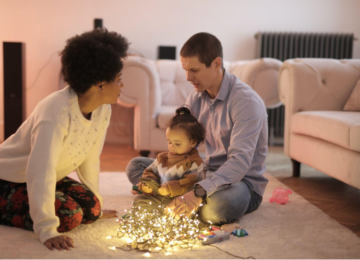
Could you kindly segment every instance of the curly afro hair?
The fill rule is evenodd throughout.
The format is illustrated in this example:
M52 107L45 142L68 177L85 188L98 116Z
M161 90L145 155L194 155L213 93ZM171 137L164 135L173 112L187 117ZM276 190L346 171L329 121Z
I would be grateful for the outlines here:
M190 110L186 107L180 107L176 110L176 114L170 121L168 127L171 129L180 129L186 132L187 135L190 140L194 140L198 143L196 144L198 145L205 140L206 132L205 128L203 126L192 114Z
M115 32L109 32L105 29L96 29L68 39L65 47L61 53L61 61L62 65L61 72L63 75L65 81L79 94L83 94L89 90L92 86L102 82L111 82L115 80L116 76L123 68L123 58L125 58L129 43L125 38Z

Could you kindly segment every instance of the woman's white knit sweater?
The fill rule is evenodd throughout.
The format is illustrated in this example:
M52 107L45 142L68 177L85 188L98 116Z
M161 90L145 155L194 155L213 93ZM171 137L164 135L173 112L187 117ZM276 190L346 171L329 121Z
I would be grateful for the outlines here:
M20 127L17 132L0 145L0 179L13 182L27 184L30 209L30 215L34 224L33 228L42 243L51 238L60 235L57 231L59 220L55 213L55 192L56 182L64 178L72 171L76 170L80 180L85 185L98 197L103 206L102 198L99 193L100 154L102 150L108 125L110 120L111 110L111 105L102 105L92 112L90 121L86 119L80 111L77 94L69 86L50 95L40 102L30 116Z

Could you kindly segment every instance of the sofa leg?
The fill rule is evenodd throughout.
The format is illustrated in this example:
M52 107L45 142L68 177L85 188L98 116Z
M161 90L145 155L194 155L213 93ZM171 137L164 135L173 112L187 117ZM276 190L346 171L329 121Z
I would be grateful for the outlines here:
M300 177L300 169L301 163L293 159L291 159L293 166L293 177Z
M144 157L148 157L150 153L150 151L146 150L141 150L140 153L141 156Z

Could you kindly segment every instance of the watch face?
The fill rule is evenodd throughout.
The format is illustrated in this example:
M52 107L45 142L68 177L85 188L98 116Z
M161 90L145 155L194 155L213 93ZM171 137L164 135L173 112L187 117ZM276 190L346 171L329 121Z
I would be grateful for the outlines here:
M197 188L196 186L195 192L196 196L201 197L205 196L206 195L206 191L200 186L198 186Z

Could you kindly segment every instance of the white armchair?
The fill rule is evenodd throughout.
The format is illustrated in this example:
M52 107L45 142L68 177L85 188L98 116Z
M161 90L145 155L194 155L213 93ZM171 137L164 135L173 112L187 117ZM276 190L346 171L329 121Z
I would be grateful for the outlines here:
M140 150L140 154L146 156L149 151L167 151L167 144L165 136L165 131L170 118L174 116L176 108L184 104L189 93L193 90L193 86L186 80L185 72L182 68L180 61L168 60L161 60L153 61L139 57L129 56L125 62L122 74L123 81L125 86L118 101L120 105L128 107L134 107L134 148ZM252 87L263 99L267 108L274 108L281 105L278 93L278 73L282 64L279 60L268 58L254 60L248 61L224 62L225 69L239 77L244 82ZM198 150L203 151L205 146L200 146Z
M281 67L279 78L279 87L280 97L285 106L285 126L284 153L292 159L293 165L293 176L300 177L300 163L304 163L324 173L355 187L360 188L360 112L343 111L343 108L356 85L360 83L360 60L309 59L286 60Z

